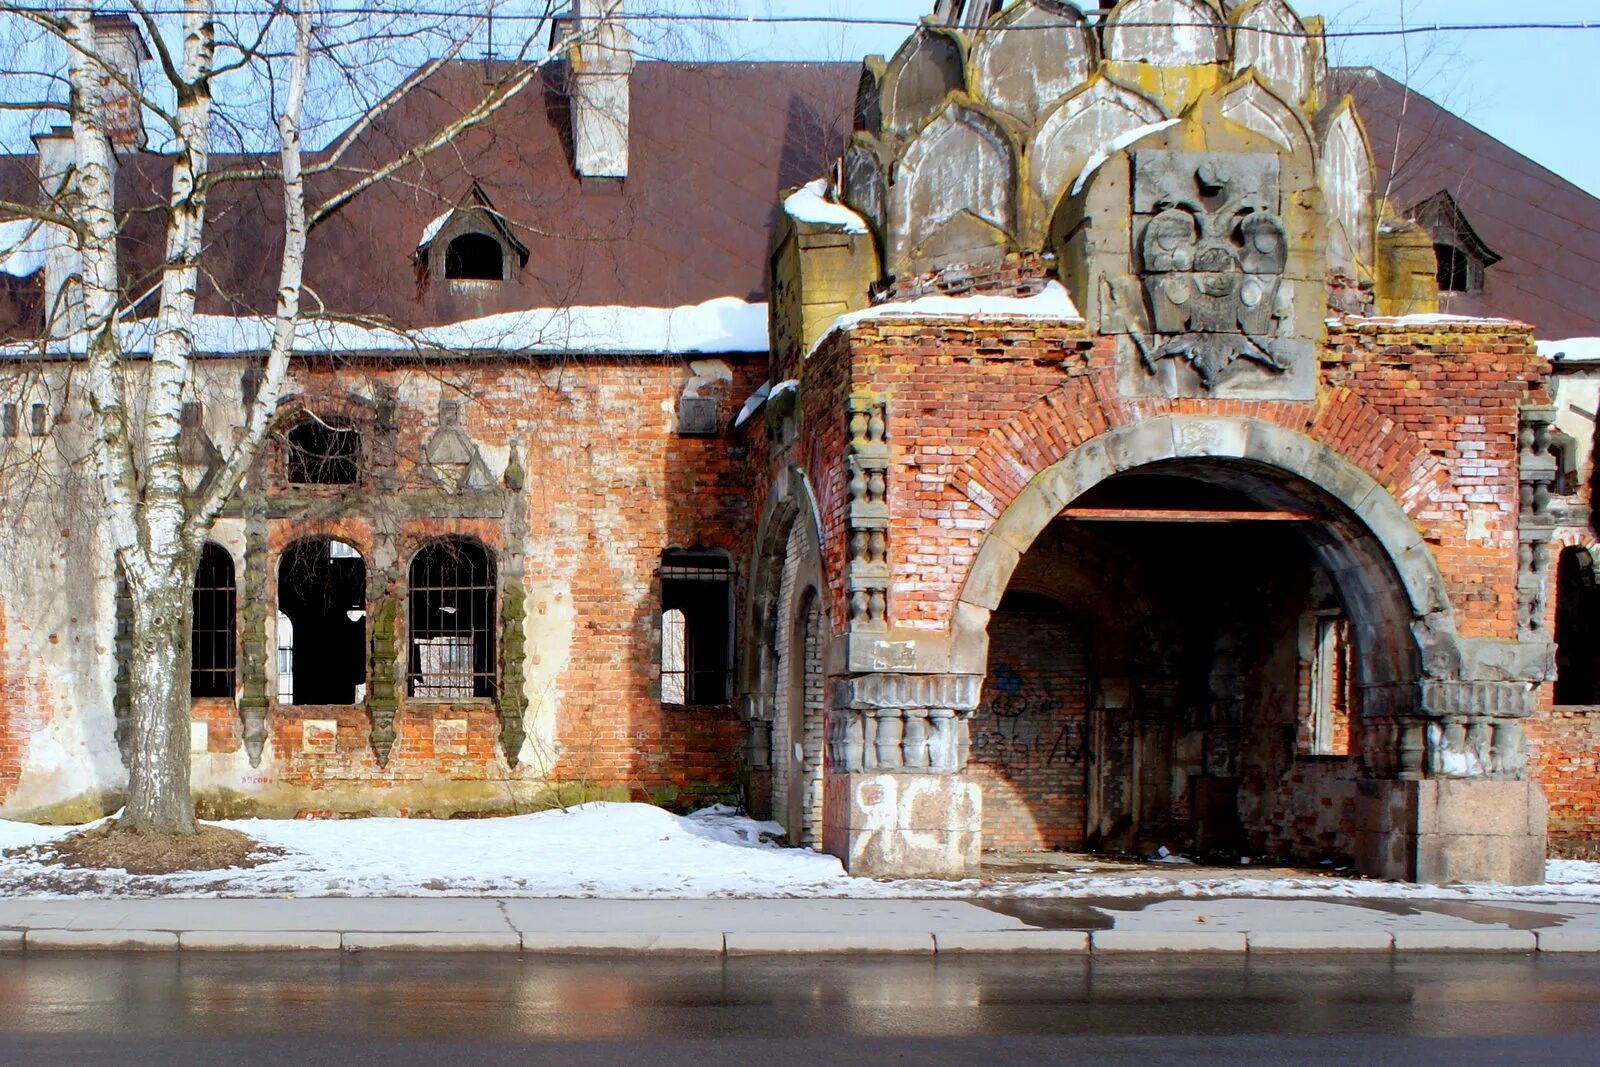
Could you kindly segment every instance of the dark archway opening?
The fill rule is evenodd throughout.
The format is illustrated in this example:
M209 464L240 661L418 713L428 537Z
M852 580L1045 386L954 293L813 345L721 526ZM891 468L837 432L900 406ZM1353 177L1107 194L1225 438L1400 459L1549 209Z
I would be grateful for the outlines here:
M231 697L235 690L236 646L236 608L237 596L234 565L231 555L220 545L207 541L203 547L196 575L192 601L190 690L192 697Z
M1145 855L1161 849L1236 862L1243 856L1346 859L1349 842L1343 801L1359 775L1358 627L1348 618L1338 585L1316 549L1329 540L1327 515L1241 466L1190 464L1144 468L1109 479L1076 500L1046 527L1023 556L989 625L989 662L983 703L973 717L970 771L984 784L985 845L1003 849L1083 849Z
M278 569L278 702L297 705L346 705L359 703L365 699L366 663L366 565L359 553L350 545L329 538L313 538L296 542L282 554Z
M1594 555L1584 546L1571 546L1562 550L1558 560L1556 618L1557 670L1554 698L1557 705L1600 705L1600 589L1596 588Z

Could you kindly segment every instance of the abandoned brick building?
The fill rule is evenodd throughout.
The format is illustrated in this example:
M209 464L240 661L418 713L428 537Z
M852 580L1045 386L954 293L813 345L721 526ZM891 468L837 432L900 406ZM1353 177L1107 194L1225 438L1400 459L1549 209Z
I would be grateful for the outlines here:
M1549 835L1574 846L1595 840L1600 664L1588 495L1594 403L1578 370L1562 403L1535 340L1600 334L1600 292L1572 257L1600 260L1600 210L1587 195L1375 72L1328 69L1320 25L1278 0L1129 0L1086 16L1065 0L943 1L893 58L857 64L637 64L606 35L483 129L357 198L313 240L306 278L322 306L369 322L310 333L273 449L216 527L195 588L192 744L197 796L204 814L483 813L598 795L687 804L736 799L861 873L964 874L986 848L1192 851L1342 862L1398 879L1538 881ZM71 251L27 256L34 231L14 220L0 317L12 358L3 428L8 500L31 475L49 498L18 513L0 565L0 816L65 821L117 804L126 604L96 526L69 360L39 358L44 314L72 273ZM238 185L215 196L199 368L184 447L198 485L255 384L261 310L271 307L274 194ZM125 257L149 265L160 241L136 206L158 198L168 162L127 129L118 169ZM364 134L378 154L473 95L479 65L456 63ZM0 162L0 188L18 200L61 164L55 137ZM142 46L129 22L102 25L135 66Z

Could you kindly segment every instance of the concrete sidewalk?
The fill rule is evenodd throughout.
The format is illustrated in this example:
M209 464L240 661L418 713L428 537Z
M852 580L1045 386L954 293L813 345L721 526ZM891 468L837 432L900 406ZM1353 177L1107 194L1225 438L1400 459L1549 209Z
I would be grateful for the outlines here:
M1401 952L1424 951L1600 952L1600 903L1265 899L938 900L746 899L645 900L490 898L117 899L42 899L0 898L0 950L409 950L547 953L693 953L734 955L772 953L1134 952Z

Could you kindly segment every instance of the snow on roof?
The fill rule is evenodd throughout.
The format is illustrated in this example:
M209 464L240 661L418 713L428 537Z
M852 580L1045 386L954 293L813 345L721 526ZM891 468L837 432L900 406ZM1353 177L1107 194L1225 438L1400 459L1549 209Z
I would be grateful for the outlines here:
M1600 363L1600 337L1584 337L1553 341L1536 341L1538 353L1542 356L1553 361L1570 364L1579 363Z
M768 351L767 306L724 296L695 305L677 307L583 306L510 312L417 330L308 318L298 322L294 350L298 354L394 352L680 354ZM196 355L236 355L265 352L270 344L274 320L265 316L236 317L199 315L193 323ZM155 320L143 319L119 324L122 350L137 355L150 352ZM80 336L48 344L47 355L71 355L85 351L85 339ZM0 354L38 355L37 344L19 343L0 348Z
M837 317L812 345L807 358L831 335L863 322L884 319L1007 319L1052 320L1079 323L1085 321L1069 294L1059 282L1051 280L1039 294L1026 297L993 295L927 296L910 301L888 302Z
M849 234L867 234L868 228L862 217L846 206L828 199L828 182L824 179L817 179L807 184L786 198L784 204L785 213L797 221L815 224L839 226Z
M22 218L0 221L0 274L5 274L18 278L27 278L43 268L48 247L47 230L37 219Z
M1144 137L1175 125L1180 119L1173 118L1154 123L1147 124L1125 132L1114 138L1087 160L1070 190L1070 195L1075 196L1079 195L1093 175L1116 153L1125 149Z
M745 401L733 422L734 428L738 428L746 422L763 406L771 391L771 382L765 382L752 393Z
M451 208L436 217L426 226L416 247L420 249L429 245L456 210Z

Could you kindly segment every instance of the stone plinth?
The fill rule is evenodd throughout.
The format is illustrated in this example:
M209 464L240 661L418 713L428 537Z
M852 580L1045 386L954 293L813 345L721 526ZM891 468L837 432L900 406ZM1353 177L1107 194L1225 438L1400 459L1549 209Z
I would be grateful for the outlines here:
M1365 875L1440 884L1453 883L1537 884L1543 881L1546 841L1547 808L1542 789L1534 782L1484 779L1434 779L1418 781L1363 782L1357 808L1356 863Z
M828 775L824 784L824 851L839 857L852 875L871 877L921 877L960 878L975 874L980 862L982 787L960 775L913 773L850 773Z

